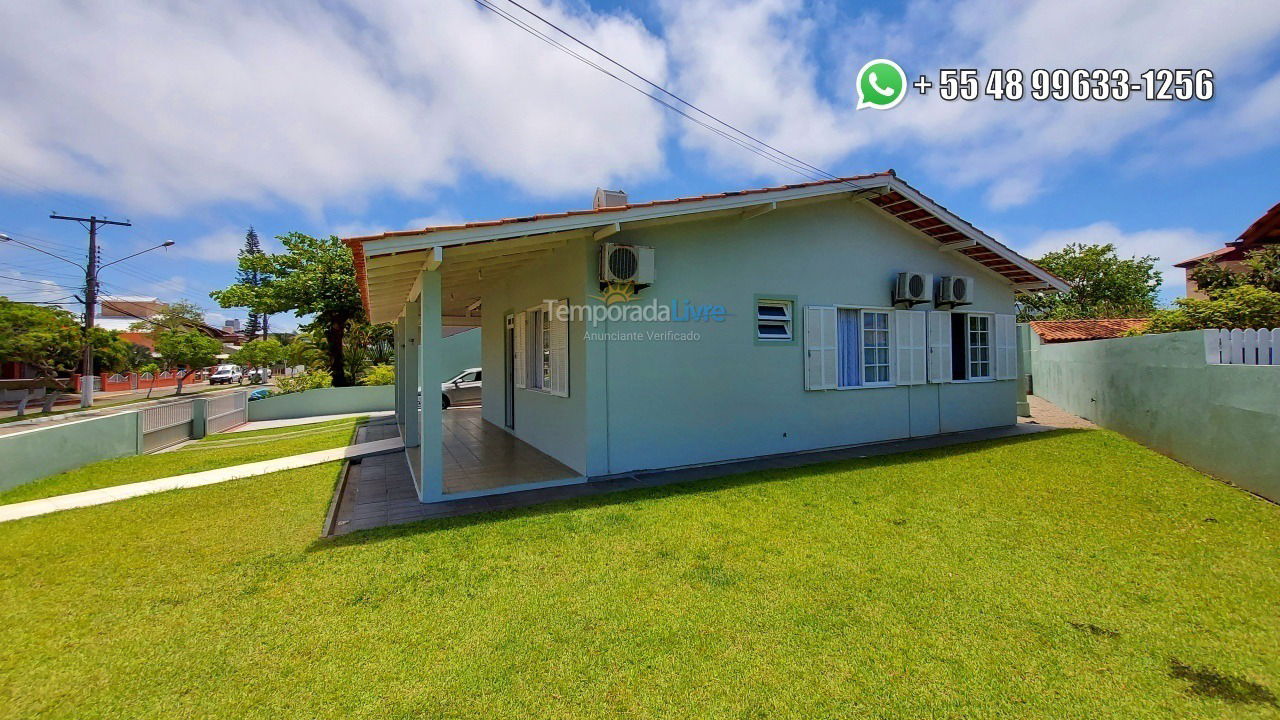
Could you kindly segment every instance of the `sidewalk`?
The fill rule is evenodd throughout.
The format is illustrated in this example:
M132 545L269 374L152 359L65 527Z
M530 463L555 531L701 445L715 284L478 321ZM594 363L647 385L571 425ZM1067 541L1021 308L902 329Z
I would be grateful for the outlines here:
M312 424L357 417L368 417L372 419L394 415L394 410L311 416L290 419L250 421L224 432L229 434L250 431Z
M102 504L163 491L195 487L334 461L393 452L404 449L400 437L342 447L188 474L52 497L0 506L0 522L36 516L63 510Z
M1019 423L1030 424L1037 424L1057 428L1096 429L1097 425L1087 420L1067 412L1049 401L1034 395L1029 395L1028 398L1031 414L1030 418L1019 418Z

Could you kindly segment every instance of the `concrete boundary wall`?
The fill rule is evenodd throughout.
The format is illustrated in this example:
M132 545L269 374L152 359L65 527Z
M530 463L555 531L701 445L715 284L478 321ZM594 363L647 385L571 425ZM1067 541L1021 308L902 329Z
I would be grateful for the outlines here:
M1280 503L1280 366L1220 365L1206 362L1204 331L1184 332L1082 342L1045 344L1031 334L1031 380L1033 392L1066 410L1121 433L1161 453Z
M312 416L395 410L395 385L381 386L361 386L338 388L321 388L271 397L247 403L249 421L289 419ZM438 391L430 394L433 402L438 402Z
M206 423L212 403L239 408L240 415L217 415L226 419L214 432L242 423L246 393L240 392L213 398L193 398L161 403L125 412L50 424L11 434L0 436L0 491L99 461L151 452L188 440L204 437L209 431Z

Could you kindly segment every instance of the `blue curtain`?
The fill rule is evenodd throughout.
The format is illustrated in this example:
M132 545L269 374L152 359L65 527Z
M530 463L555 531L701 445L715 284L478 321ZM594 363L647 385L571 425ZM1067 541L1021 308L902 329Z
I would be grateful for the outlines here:
M838 338L839 380L839 387L848 387L860 385L859 338L858 311L850 309L839 309L838 314L837 332Z

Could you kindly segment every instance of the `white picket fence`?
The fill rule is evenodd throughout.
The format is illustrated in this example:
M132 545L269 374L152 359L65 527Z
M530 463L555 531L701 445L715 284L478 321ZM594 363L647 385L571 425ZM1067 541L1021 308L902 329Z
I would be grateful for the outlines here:
M1280 365L1280 329L1204 329L1207 363L1214 364L1261 365Z

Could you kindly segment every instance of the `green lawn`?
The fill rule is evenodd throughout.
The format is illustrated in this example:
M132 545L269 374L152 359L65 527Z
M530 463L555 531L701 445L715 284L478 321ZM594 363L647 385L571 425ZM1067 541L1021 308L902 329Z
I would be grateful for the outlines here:
M212 435L173 451L141 456L133 456L97 462L0 492L0 505L213 469L348 445L355 427L366 418L360 417L274 429Z
M1062 432L600 497L516 511L388 528L331 541L317 538L337 472L332 464L0 524L0 717L501 718L1244 718L1280 716L1280 509L1103 431Z

